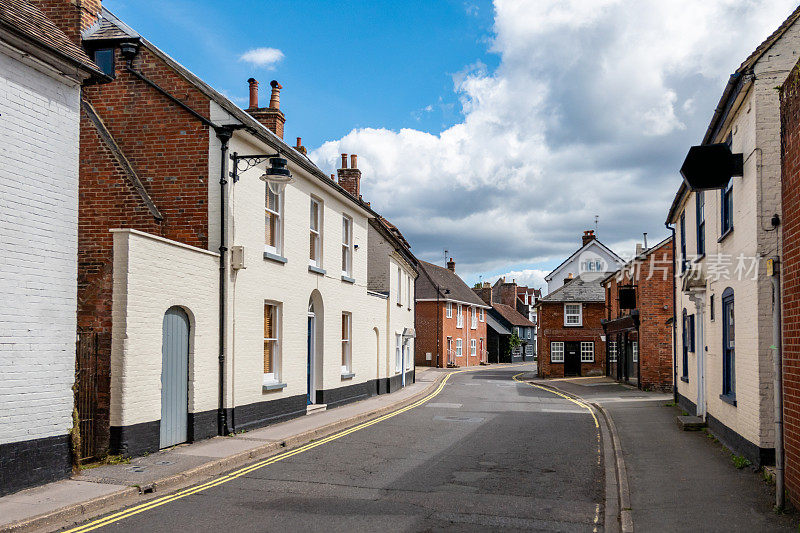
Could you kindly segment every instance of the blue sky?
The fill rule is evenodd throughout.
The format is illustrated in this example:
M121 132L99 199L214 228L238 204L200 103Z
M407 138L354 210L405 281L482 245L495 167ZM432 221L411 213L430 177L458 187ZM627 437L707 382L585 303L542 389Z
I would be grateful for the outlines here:
M668 235L663 220L680 182L678 170L689 147L700 142L729 75L796 8L796 0L483 0L306 2L104 0L106 7L242 107L247 106L247 77L260 80L262 103L268 96L268 81L276 78L282 83L281 106L287 117L285 138L290 143L300 135L312 158L326 173L334 173L340 153L359 154L363 197L400 229L419 258L440 263L447 248L465 281L493 280L502 275L541 288L544 274L578 248L583 230L596 228L602 242L621 255L631 254L645 231L652 244ZM260 66L240 59L247 52L263 59Z
M464 2L459 0L400 2L357 1L348 3L311 1L247 1L225 2L200 1L106 0L104 5L139 32L240 105L247 107L247 79L252 76L259 80L262 100L268 97L268 81L278 79L284 87L280 103L287 116L285 138L291 140L300 135L307 147L318 147L323 141L339 138L355 128L378 125L389 129L414 128L437 132L463 119L453 88L453 74L479 61L494 69L499 57L487 52L493 19L491 2ZM238 60L247 50L262 47L277 48L285 55L271 70Z

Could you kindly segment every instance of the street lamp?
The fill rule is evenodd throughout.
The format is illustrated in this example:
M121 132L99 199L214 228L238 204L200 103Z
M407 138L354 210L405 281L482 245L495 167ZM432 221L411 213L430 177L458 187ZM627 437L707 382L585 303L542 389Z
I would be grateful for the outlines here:
M231 176L234 182L238 182L241 173L269 159L270 166L266 168L266 172L258 178L267 184L272 192L277 195L284 191L286 185L295 182L290 171L287 167L287 159L280 157L281 153L271 154L245 155L239 155L235 152L230 156L233 162Z
M279 157L273 157L269 159L270 164L265 173L261 175L259 179L267 184L274 195L280 195L284 190L286 185L295 182L288 168L286 168L287 160Z

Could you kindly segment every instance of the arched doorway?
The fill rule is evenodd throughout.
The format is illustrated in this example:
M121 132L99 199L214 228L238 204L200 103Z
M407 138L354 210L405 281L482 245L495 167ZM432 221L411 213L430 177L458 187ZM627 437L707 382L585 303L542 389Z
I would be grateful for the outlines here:
M171 307L164 315L162 327L162 362L161 385L160 449L186 442L187 438L188 418L188 378L190 322L187 314L181 307Z
M317 391L321 389L322 375L322 357L324 346L324 311L321 296L319 292L315 289L310 296L308 307L307 352L307 404L312 404L317 403Z

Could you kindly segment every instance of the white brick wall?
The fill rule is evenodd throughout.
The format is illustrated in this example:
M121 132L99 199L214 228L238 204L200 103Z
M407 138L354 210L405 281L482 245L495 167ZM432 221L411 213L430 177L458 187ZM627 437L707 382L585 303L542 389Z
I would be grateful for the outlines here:
M218 405L218 271L219 260L217 254L133 230L114 230L111 381L111 426L120 426L161 419L162 322L165 313L171 306L180 306L187 312L190 322L189 364L189 412L200 412L216 409Z
M756 445L768 448L774 446L773 398L772 383L772 350L771 283L765 272L764 259L776 253L775 231L769 231L771 214L780 212L780 125L778 92L774 89L781 85L798 58L797 52L800 48L800 30L796 24L754 65L755 81L714 142L724 142L729 133L733 134L732 147L733 153L742 153L745 159L744 177L733 177L734 231L720 243L720 195L718 191L707 191L705 196L706 244L706 267L714 255L762 257L757 280L722 279L707 283L704 317L704 339L708 349L705 360L706 398L708 413ZM721 296L726 287L734 289L736 322L735 361L737 407L719 400L722 387L722 341ZM696 246L694 194L690 194L685 206L687 253L692 256ZM696 355L689 353L689 383L678 382L679 392L694 402L697 397ZM680 317L684 307L690 315L696 308L678 288L677 298L678 336L678 361L680 366L682 341L680 333ZM711 321L708 307L709 297L715 294L716 320Z
M3 144L0 150L0 407L0 444L66 434L72 425L73 392L76 339L78 153L79 139L79 87L62 76L51 75L7 55L0 48L0 136Z

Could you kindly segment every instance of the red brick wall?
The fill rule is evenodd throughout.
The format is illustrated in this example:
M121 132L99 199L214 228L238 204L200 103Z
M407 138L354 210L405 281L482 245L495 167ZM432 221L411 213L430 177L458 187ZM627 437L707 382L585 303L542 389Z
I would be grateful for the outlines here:
M77 45L81 46L80 32L89 28L96 21L101 9L101 0L32 0L32 3L46 15Z
M537 313L539 325L538 348L538 368L540 377L551 378L564 376L564 363L550 363L550 342L571 342L594 341L595 359L593 363L581 363L581 375L603 375L605 371L605 356L606 350L605 343L600 338L604 334L600 320L605 317L605 302L589 303L583 303L582 309L583 317L583 325L579 327L564 327L564 304L560 302L541 303L537 309Z
M111 83L84 88L84 98L90 101L134 169L163 217L161 222L156 221L98 134L96 129L84 111L81 120L78 247L79 251L78 290L78 326L80 331L97 333L99 341L98 366L99 384L97 425L102 428L97 443L102 450L108 446L108 425L113 243L110 228L134 228L203 248L208 247L208 166L209 132L207 128L164 96L126 71L117 50L117 79ZM135 68L206 117L209 111L209 100L172 71L167 65L142 48L134 63Z
M783 343L784 430L785 446L785 477L787 492L795 506L800 506L800 86L800 70L796 67L783 85L781 92L782 200L782 228L783 246L782 257Z
M638 332L640 387L646 390L671 390L673 378L672 363L672 328L668 322L672 317L672 298L673 252L671 242L667 242L640 262L635 269L624 271L619 279L615 276L603 283L606 290L605 318L614 319L629 315L631 310L619 309L618 292L619 285L626 285L632 282L636 285L636 297L640 320ZM616 365L612 363L609 369L609 375L616 376ZM634 331L632 337L629 332L629 340L637 340L637 335Z
M479 365L481 360L481 341L484 351L486 347L486 323L478 320L477 329L471 329L471 322L470 307L463 306L463 328L457 328L457 304L453 304L452 318L446 318L446 305L445 301L434 302L416 302L416 309L415 328L417 335L415 342L415 361L417 366L435 366L439 352L439 367L447 366L447 337L452 337L452 351L456 352L456 339L462 338L462 357L453 356L456 365L462 367ZM477 340L475 357L470 356L469 338ZM432 361L426 361L426 352L432 353ZM439 347L437 352L437 338Z

